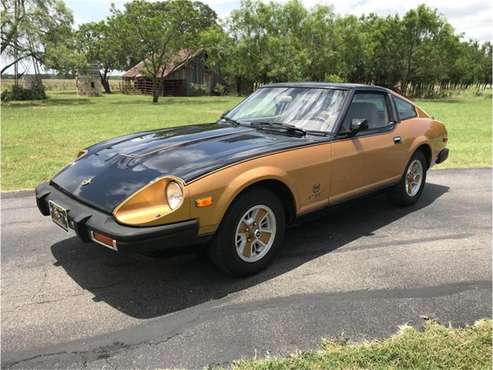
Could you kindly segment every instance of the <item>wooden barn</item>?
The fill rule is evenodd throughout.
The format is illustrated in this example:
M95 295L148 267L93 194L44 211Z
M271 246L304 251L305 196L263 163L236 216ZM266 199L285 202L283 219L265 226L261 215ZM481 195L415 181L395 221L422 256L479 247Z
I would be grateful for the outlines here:
M219 81L219 77L204 64L207 56L205 52L201 50L193 52L183 49L173 58L171 63L167 66L163 76L164 80L163 90L159 95L166 96L184 96L211 95L215 86ZM145 75L145 67L143 62L140 62L122 75L122 84L121 89L123 93L130 94L141 94L152 95L152 81L149 77Z

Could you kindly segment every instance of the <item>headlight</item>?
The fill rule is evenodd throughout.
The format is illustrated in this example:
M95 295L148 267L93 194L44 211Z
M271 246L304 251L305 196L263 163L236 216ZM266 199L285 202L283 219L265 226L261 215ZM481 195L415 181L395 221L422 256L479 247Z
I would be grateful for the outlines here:
M131 195L115 208L113 215L118 222L130 226L149 226L162 225L190 219L190 200L187 196L187 190L183 181L179 178L168 176L163 176L152 181Z
M166 189L166 194L169 207L173 210L177 209L182 203L184 198L183 197L183 191L181 187L178 183L174 181L170 181L167 186Z

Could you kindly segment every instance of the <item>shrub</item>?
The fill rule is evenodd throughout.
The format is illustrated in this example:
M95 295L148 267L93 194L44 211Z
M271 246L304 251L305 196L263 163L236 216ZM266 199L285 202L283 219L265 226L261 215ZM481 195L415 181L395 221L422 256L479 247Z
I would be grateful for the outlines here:
M219 83L218 83L214 86L213 90L213 94L215 95L222 96L226 94L226 87L223 85Z
M7 102L11 100L11 96L10 91L9 89L4 89L1 94L0 99L2 102Z
M1 101L6 102L18 100L41 100L47 98L46 93L44 87L41 83L33 83L32 87L31 89L27 89L23 87L13 85L10 89L5 89L1 94Z
M336 83L340 83L345 82L343 78L336 74L327 74L325 80L328 82Z
M34 79L32 83L31 89L31 99L34 100L38 100L45 99L47 98L44 85L43 84L41 79Z
M207 93L207 85L205 84L192 83L191 85L192 95L206 95Z

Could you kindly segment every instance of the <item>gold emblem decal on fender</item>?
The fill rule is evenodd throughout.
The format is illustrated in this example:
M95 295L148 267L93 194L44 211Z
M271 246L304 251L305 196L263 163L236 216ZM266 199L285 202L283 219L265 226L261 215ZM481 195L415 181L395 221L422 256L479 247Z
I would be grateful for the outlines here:
M321 186L319 182L318 184L314 184L312 187L312 195L311 193L308 199L311 201L315 200L319 198L321 193Z

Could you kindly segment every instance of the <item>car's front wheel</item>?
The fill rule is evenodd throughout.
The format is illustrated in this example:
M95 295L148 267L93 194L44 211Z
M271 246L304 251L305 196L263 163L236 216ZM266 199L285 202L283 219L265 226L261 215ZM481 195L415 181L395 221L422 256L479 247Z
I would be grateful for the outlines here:
M282 241L285 229L285 213L283 205L277 196L269 190L262 188L254 188L239 195L228 210L209 248L209 254L213 262L222 270L228 273L239 276L246 276L256 273L266 267L272 260Z
M399 206L409 206L417 202L423 192L426 181L427 161L424 155L421 151L417 151L412 157L406 167L406 169L401 179L401 181L390 190L389 195L391 202Z

